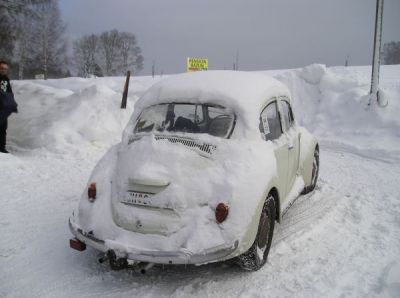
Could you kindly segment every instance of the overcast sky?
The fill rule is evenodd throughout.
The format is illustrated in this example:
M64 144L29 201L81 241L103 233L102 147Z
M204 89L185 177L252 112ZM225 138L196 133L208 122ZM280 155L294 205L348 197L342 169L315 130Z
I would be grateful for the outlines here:
M145 66L141 74L150 74L152 61L155 60L157 72L174 73L185 71L187 57L198 57L209 58L209 69L231 69L237 52L239 53L239 69L244 70L256 70L300 67L312 63L323 63L329 65L343 65L348 54L350 65L366 65L371 63L376 0L190 0L60 0L62 15L68 27L67 31L72 39L90 33L97 33L114 28L136 34L145 59ZM385 0L383 34L383 41L400 40L400 0Z

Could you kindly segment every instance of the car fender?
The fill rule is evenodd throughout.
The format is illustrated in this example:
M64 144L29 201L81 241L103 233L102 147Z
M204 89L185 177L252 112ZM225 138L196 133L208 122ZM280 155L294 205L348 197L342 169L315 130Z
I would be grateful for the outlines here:
M304 181L305 186L311 185L313 163L314 155L315 148L318 146L318 142L316 138L304 128L300 127L299 129L300 133L300 144L299 169L299 173L302 177Z
M100 220L106 223L103 216L110 217L110 202L112 186L111 186L113 175L115 171L116 160L120 144L117 144L108 150L95 166L87 183L87 186L83 192L79 203L78 212L79 223L85 230L91 230L95 227L102 226L97 222ZM92 183L96 183L97 193L97 199L93 202L89 202L88 197L88 186ZM111 222L113 221L106 221Z
M279 190L277 186L276 188L277 182L277 178L271 180L267 187L266 187L264 192L260 198L255 208L254 214L245 234L240 241L240 244L237 250L232 254L223 259L229 259L240 255L248 251L253 244L257 235L259 223L261 215L262 210L265 202L268 196L273 189L276 189L277 194L277 198L275 200L277 211L280 215L279 205L280 207ZM277 218L279 222L279 215Z

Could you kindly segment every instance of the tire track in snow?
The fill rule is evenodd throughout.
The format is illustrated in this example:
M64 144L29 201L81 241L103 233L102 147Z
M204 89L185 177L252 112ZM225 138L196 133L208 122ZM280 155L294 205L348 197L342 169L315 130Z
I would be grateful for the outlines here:
M300 233L306 231L320 219L324 218L325 214L331 210L334 206L342 197L332 186L328 185L326 181L320 179L315 190L309 194L301 196L296 200L283 217L280 224L275 225L274 236L272 246L273 247L283 240L294 234Z

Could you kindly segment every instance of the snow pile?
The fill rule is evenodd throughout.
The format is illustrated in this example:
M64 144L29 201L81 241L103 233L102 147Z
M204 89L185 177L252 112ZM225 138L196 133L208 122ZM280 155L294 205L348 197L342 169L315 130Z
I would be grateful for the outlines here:
M132 113L134 103L140 94L154 81L141 78L139 83L132 80L126 111L120 108L124 78L95 78L91 79L69 78L60 80L36 81L17 81L13 82L16 98L19 104L19 113L10 117L9 136L11 143L15 146L27 149L45 148L49 150L58 152L75 151L85 146L90 145L101 148L107 148L111 145L120 141L121 137L121 132L126 125Z
M383 108L375 106L367 107L370 78L370 67L334 67L328 68L323 65L314 64L301 69L269 71L265 72L281 81L290 89L296 118L300 125L304 126L319 138L321 142L354 150L367 155L377 155L381 158L396 159L400 154L400 118L397 116L400 110L400 81L398 76L399 66L382 66L381 71L381 87L389 100L389 107ZM121 140L121 133L132 113L134 102L151 86L161 79L146 77L132 77L130 86L127 110L119 110L124 78L107 78L87 79L73 78L58 80L38 81L13 81L20 113L11 115L8 133L11 145L26 149L45 148L54 151L76 150L86 145L107 148ZM232 91L238 89L234 83ZM148 96L148 101L152 102L152 98ZM243 96L243 103L248 100Z
M290 90L296 118L300 125L304 126L319 138L321 142L355 150L363 154L378 156L382 158L396 159L400 154L400 118L397 116L400 110L400 81L398 76L399 66L382 66L381 71L381 87L389 100L389 107L383 108L375 106L367 107L370 78L370 67L334 67L328 68L323 65L314 64L301 69L269 71L265 72L283 82ZM131 79L127 110L119 109L124 78L107 78L87 79L73 78L58 80L38 81L13 81L20 113L11 115L8 134L12 145L27 149L45 148L54 151L76 150L87 145L98 147L107 148L121 140L121 132L126 125L133 111L133 103L150 87L161 79L146 77L135 77ZM237 92L239 84L232 84L232 94L238 96L244 92ZM161 86L158 90L167 99L169 91ZM152 103L152 94L148 94L146 104ZM260 85L260 80L256 79L255 85ZM245 105L248 99L242 95ZM253 75L249 73L249 78Z
M291 92L295 115L300 125L304 126L313 133L324 143L351 149L370 156L377 156L384 159L399 159L400 153L400 119L398 115L400 111L400 81L398 75L399 66L384 66L381 70L381 87L384 91L385 96L389 98L389 106L384 108L379 107L375 104L368 108L368 96L370 85L370 67L339 67L327 68L323 65L316 64L300 69L290 70L276 75L277 78L288 86Z

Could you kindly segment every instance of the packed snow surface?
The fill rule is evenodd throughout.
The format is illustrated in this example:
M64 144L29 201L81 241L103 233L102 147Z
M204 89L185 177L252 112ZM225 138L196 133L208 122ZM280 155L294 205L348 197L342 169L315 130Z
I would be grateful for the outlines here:
M321 164L320 179L315 191L298 199L275 229L273 243L266 266L254 273L245 272L229 264L213 264L199 267L189 266L155 267L145 276L129 271L112 272L107 264L97 264L96 252L90 248L82 253L71 250L68 245L69 233L67 220L72 210L76 208L94 166L110 147L120 142L122 132L133 111L133 105L142 94L161 78L142 77L132 78L127 111L119 109L121 94L124 78L72 79L12 82L21 113L11 116L8 129L10 155L0 155L0 202L0 297L189 297L341 297L400 297L400 116L400 66L383 66L380 71L381 87L389 101L388 107L367 106L371 67L326 67L322 65L311 65L301 69L260 72L273 76L290 89L296 120L319 138Z

